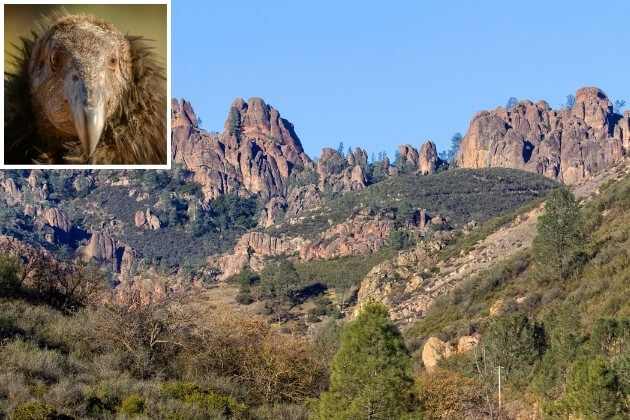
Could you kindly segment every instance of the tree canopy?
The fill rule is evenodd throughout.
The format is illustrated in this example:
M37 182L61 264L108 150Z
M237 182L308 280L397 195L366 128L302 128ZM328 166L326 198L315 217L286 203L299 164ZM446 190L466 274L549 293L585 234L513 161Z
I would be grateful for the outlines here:
M578 250L583 237L583 219L581 215L579 205L575 198L568 188L564 187L550 191L548 196L544 214L539 217L537 224L537 235L532 244L532 253L536 266L536 276L540 282L552 282L562 279L566 276Z
M414 382L411 373L409 352L405 346L401 333L389 318L387 308L379 303L365 303L356 320L347 326L342 336L340 348L333 358L329 390L322 395L319 408L319 416L323 419L347 419L352 418L375 419L387 419L398 418L411 409Z

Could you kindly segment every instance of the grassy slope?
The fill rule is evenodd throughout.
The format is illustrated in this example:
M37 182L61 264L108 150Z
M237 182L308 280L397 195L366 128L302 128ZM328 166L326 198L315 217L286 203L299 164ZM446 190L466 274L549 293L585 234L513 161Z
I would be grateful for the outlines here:
M472 220L480 222L502 215L513 210L526 203L545 196L547 192L558 184L542 176L522 171L502 168L474 169L457 169L426 176L415 174L408 174L391 178L358 191L346 194L327 203L319 208L306 211L293 221L281 223L267 230L272 235L287 234L293 236L313 237L331 226L330 222L336 224L359 212L363 208L395 208L403 201L407 201L415 208L425 208L430 215L439 214L450 217L454 224L462 225Z
M572 318L586 347L590 335L598 319L605 318L630 318L630 175L626 175L622 179L606 183L595 196L582 207L587 223L586 230L588 234L584 242L585 259L569 277L559 284L539 284L533 279L530 250L523 251L513 257L503 261L462 283L447 294L437 299L425 318L417 321L404 331L405 338L413 350L415 363L420 364L422 345L429 336L436 336L443 340L450 340L477 332L483 335L495 319L489 315L491 307L501 300L502 314L520 310L535 322L543 322L551 313L565 313L569 304L577 318ZM470 361L467 354L442 361L442 367L463 374L470 374ZM512 384L508 381L507 385L513 398L523 401L535 398L520 384ZM540 405L544 400L538 399Z

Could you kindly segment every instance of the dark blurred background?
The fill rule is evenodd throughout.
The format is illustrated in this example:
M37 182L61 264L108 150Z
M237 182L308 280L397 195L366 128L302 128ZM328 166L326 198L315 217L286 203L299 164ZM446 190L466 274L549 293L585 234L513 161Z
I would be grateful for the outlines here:
M147 39L147 44L153 47L161 65L166 69L167 43L167 4L147 5L120 5L116 4L92 5L69 4L62 7L71 14L82 13L90 13L110 22L123 34L140 35ZM31 30L37 28L36 22L43 16L48 16L51 12L60 9L60 5L45 4L41 5L16 5L4 4L4 54L5 72L12 72L14 68L10 54L17 54L19 50L11 44L20 45L19 36L29 36Z

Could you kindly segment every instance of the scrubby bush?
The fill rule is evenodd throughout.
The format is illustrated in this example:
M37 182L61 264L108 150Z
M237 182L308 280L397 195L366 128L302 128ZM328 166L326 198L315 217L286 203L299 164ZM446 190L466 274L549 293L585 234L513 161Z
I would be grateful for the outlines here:
M130 416L142 414L145 410L145 400L138 395L132 394L127 397L123 400L118 408L118 410Z
M232 397L221 395L211 390L205 389L200 387L194 383L185 383L177 382L175 383L165 384L162 388L166 394L176 399L192 404L196 405L202 408L211 408L226 416L236 419L244 419L249 417L249 411L246 405L238 402Z
M11 420L53 420L70 419L70 417L59 415L54 408L42 403L35 401L30 402L19 405L11 417Z

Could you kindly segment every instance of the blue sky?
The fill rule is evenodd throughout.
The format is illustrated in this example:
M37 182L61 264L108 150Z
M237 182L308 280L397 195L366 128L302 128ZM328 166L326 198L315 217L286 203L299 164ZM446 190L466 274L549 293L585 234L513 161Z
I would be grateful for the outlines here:
M258 96L280 111L281 115L293 123L307 153L312 157L320 155L321 147L360 146L370 153L384 151L392 158L397 145L409 143L416 147L428 139L435 141L439 150L448 149L453 132L466 132L471 118L480 110L504 106L511 95L520 99L547 100L553 109L561 106L568 94L583 86L598 86L613 100L623 98L630 103L630 54L626 51L630 38L627 26L630 15L630 1L446 1L442 2L398 1L188 1L174 0L172 4L172 95L189 99L206 130L222 131L233 98Z

